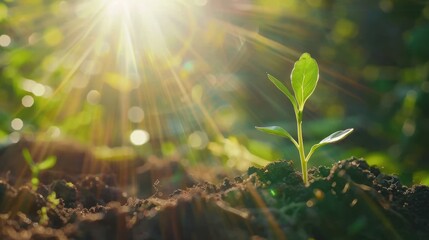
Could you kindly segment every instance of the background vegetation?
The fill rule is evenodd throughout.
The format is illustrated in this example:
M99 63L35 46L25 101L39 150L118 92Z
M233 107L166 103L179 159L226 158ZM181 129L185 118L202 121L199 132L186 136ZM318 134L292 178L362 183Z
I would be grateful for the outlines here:
M334 130L352 127L356 130L346 141L320 151L310 164L329 164L339 159L354 155L384 167L386 171L398 174L406 182L429 182L429 152L425 144L429 131L429 3L424 0L256 0L220 1L198 0L190 1L168 0L159 1L109 0L71 1L41 0L2 0L0 4L0 136L5 144L18 141L23 135L52 139L70 138L95 146L134 146L137 151L146 156L153 154L169 157L181 157L186 162L223 160L226 165L242 169L251 164L282 158L298 160L297 154L287 141L262 134L253 129L255 125L278 125L294 130L294 114L286 99L265 77L269 73L288 83L292 64L302 52L309 52L319 63L321 74L318 89L308 104L304 122L304 136L309 146Z

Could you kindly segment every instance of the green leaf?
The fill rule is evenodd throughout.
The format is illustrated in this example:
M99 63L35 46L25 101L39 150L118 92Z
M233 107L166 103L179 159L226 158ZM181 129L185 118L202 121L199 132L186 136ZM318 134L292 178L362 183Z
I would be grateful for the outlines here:
M291 140L295 145L296 146L298 147L298 144L292 136L284 129L280 127L276 126L271 126L269 127L254 127L258 130L266 133L275 135L287 138Z
M37 168L40 170L45 170L51 168L56 165L56 160L57 160L55 156L49 156L48 158L41 162L37 164Z
M285 85L279 80L273 76L269 74L267 74L269 80L285 95L286 95L292 104L294 108L295 112L297 112L297 108L296 101L294 97Z
M333 133L319 142L319 143L312 146L309 153L306 158L306 161L308 161L313 153L320 147L324 145L332 143L337 142L345 138L352 133L354 129L352 128L348 128L350 129L342 130L338 131Z
M293 69L291 75L292 86L294 91L296 100L300 110L302 111L304 109L304 105L307 100L312 94L316 88L319 77L319 69L316 60L311 57L309 53L303 53L300 58L295 64Z
M25 147L22 151L23 156L25 160L30 167L30 168L34 166L34 163L31 155L28 149L26 148Z
M324 144L333 143L339 141L343 139L353 132L354 129L352 128L348 128L350 129L342 130L338 131L333 133L327 137L322 140L321 140L319 144Z
M60 203L60 201L57 197L56 194L57 193L53 191L52 193L47 196L47 198L48 202L52 203L55 207L56 206Z

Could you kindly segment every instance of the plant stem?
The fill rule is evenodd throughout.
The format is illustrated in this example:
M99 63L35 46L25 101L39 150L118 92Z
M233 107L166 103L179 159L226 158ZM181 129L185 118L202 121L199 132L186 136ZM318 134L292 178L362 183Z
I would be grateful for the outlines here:
M39 181L38 177L39 171L37 168L33 167L32 170L32 177L31 181L32 185L32 190L36 191L38 187Z
M302 171L303 181L305 185L308 185L308 178L307 167L307 163L305 155L305 151L303 142L302 127L302 112L298 112L300 113L296 114L297 124L298 142L299 148L298 148L301 164Z

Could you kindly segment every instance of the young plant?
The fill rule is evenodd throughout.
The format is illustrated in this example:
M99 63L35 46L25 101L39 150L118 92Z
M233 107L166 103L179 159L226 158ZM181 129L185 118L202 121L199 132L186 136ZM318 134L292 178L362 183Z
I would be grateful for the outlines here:
M277 79L269 74L268 73L268 78L290 101L292 103L295 114L297 125L297 140L294 139L291 134L284 129L278 126L262 127L255 127L260 131L271 134L287 138L293 143L298 150L300 158L303 178L305 185L308 185L308 179L307 164L310 158L319 147L342 140L352 132L353 128L348 129L335 132L322 140L318 143L312 146L308 154L305 153L302 129L302 124L304 105L314 91L317 85L319 77L319 70L317 62L308 53L304 53L295 64L291 74L291 80L294 96L291 93L285 85Z
M60 203L60 198L59 200L56 196L56 192L52 191L46 198L47 202L47 205L43 207L39 210L37 212L39 216L39 224L46 226L49 222L48 210L56 208Z
M56 165L56 157L54 156L50 156L41 162L37 163L34 162L30 153L28 149L24 148L22 152L24 158L30 169L32 173L32 177L31 181L32 187L33 190L37 190L40 181L39 178L39 174L41 171L49 169Z

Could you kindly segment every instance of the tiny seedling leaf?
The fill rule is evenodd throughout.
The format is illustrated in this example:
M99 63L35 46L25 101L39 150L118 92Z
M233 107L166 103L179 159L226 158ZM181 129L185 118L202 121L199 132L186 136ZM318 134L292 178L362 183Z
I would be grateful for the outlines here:
M31 155L28 149L26 148L25 147L22 151L23 156L25 160L29 166L30 168L34 166L34 163Z
M56 193L57 192L50 192L52 193L48 195L47 198L48 202L49 202L55 206L57 206L60 202L61 201L57 198Z
M319 143L312 146L309 153L306 158L305 161L308 161L314 152L320 147L327 144L333 143L339 141L343 139L353 132L354 129L352 128L348 128L350 129L342 130L338 131L333 133L319 142Z
M322 140L321 140L319 144L326 144L333 143L339 141L343 139L353 132L354 129L352 128L348 128L350 129L341 130L333 133L327 137Z
M56 165L56 160L57 160L55 156L49 156L48 158L41 162L37 164L37 168L40 170L45 170L51 168Z
M312 94L316 88L319 77L319 69L316 60L311 57L309 53L303 53L300 58L295 64L293 69L291 75L292 86L294 91L296 100L300 110L302 111L304 109L304 105L306 101Z
M256 127L257 130L267 133L283 137L290 139L296 146L298 145L294 138L292 137L290 133L289 133L284 129L280 127L276 126L270 126L268 127Z
M267 74L269 80L285 95L286 95L292 104L294 108L295 112L297 109L296 101L294 97L286 86L279 80L275 77L269 74Z

